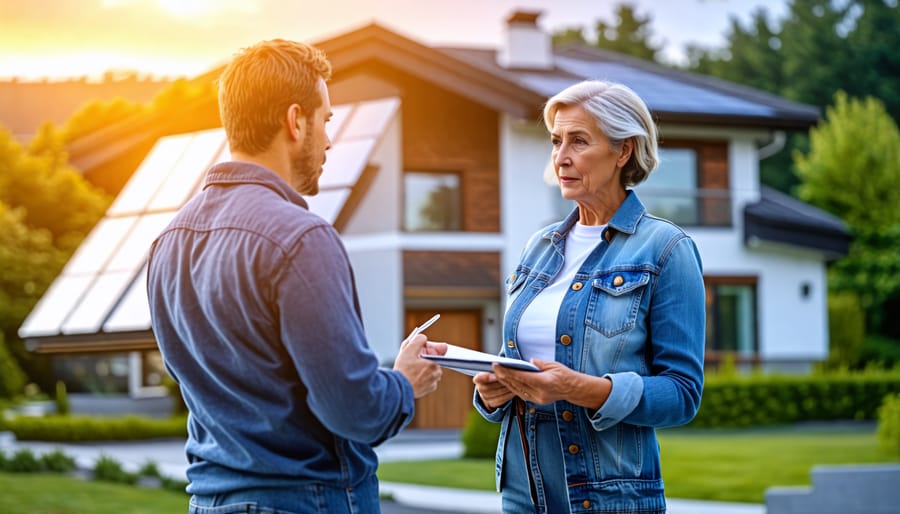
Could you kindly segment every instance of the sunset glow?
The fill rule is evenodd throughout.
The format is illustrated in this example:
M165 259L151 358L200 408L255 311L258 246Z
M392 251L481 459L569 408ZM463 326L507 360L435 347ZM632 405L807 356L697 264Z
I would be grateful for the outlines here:
M501 42L505 18L517 8L541 11L540 25L548 32L575 27L590 29L597 20L612 22L614 8L620 0L493 0L330 0L324 3L293 0L68 0L40 1L0 0L0 81L14 77L24 80L89 77L96 80L108 69L125 70L162 77L191 76L205 72L227 61L238 50L264 39L281 38L309 41L324 39L374 22L407 37L432 45L497 47ZM730 15L748 16L755 8L784 9L785 0L632 0L639 12L649 14L660 43L675 60L686 42L712 44L721 40Z

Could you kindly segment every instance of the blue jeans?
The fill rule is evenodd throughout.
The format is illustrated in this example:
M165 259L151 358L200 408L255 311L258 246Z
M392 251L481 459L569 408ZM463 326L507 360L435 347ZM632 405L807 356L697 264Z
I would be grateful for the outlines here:
M533 505L528 481L528 476L517 422L513 418L506 442L501 498L503 512L509 514L561 514L570 512L561 444L531 448L531 464L537 490L539 506ZM535 405L528 402L527 406L537 408L537 413L533 427L538 433L537 441L546 441L559 440L553 405ZM525 429L531 430L532 426Z
M193 496L190 501L189 514L234 514L238 513L255 514L380 514L380 507L377 478L373 476L352 488L338 488L320 484L309 484L299 485L293 488L258 488L236 491L225 494L202 496Z

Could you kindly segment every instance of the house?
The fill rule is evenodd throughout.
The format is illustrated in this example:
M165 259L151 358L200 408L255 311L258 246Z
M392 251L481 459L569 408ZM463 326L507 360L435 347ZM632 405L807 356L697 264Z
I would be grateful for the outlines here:
M550 144L539 115L545 100L560 90L587 77L625 82L646 100L660 126L662 165L638 190L651 211L681 224L697 242L704 264L708 311L707 362L714 366L726 355L734 355L738 364L780 370L805 370L828 355L826 264L847 253L849 234L839 219L759 185L759 156L780 144L784 131L807 130L819 120L817 109L752 89L591 48L554 49L537 22L540 13L517 11L507 19L505 44L502 49L432 48L373 23L315 44L324 50L335 68L329 87L336 115L329 128L333 141L319 196L311 198L311 208L336 225L343 238L355 270L364 319L372 348L387 365L409 329L439 311L443 318L427 332L431 338L490 352L498 352L503 309L503 278L510 273L529 234L574 208L541 178L549 162ZM147 245L195 189L206 166L229 157L213 97L183 107L183 116L125 120L72 145L72 162L86 172L125 184L117 199L19 330L31 351L59 354L57 370L66 380L105 383L117 372L119 390L134 397L157 393L164 373L150 327L144 288ZM460 427L469 411L472 387L468 377L448 372L437 394L419 401L415 424L420 427ZM220 69L193 80L212 81Z

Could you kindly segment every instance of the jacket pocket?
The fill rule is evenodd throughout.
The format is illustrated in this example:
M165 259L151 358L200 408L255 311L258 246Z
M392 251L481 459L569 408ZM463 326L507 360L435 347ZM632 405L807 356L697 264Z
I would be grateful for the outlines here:
M592 288L587 311L586 324L593 329L607 337L611 337L634 328L642 297L650 281L650 271L614 271L595 276L591 282Z

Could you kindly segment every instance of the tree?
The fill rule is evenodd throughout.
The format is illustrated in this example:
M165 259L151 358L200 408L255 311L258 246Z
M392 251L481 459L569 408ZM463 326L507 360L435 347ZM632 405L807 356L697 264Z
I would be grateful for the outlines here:
M6 346L3 334L4 333L0 332L0 398L5 398L9 399L14 398L22 393L25 383L25 376L20 366L10 353Z
M692 71L715 76L727 80L771 92L778 93L784 82L779 53L781 45L776 24L769 20L768 12L761 8L753 12L749 23L745 28L737 18L732 17L726 35L728 47L724 49L707 50L695 45L688 46L687 51L689 67Z
M68 164L60 134L49 125L41 128L26 151L5 128L0 127L0 334L4 335L6 349L13 354L32 380L45 378L47 361L24 351L17 335L18 329L80 242L100 218L109 202L109 198L91 186Z
M688 69L745 84L824 109L829 105L835 92L841 89L856 97L872 96L882 100L895 121L900 120L900 13L896 0L791 0L787 15L778 20L769 20L765 10L757 10L746 27L733 17L725 49L688 48ZM761 162L760 175L762 182L792 195L799 181L793 171L791 157L798 149L805 152L809 149L804 134L790 134L784 150Z
M615 10L616 22L614 26L603 21L596 22L596 40L589 45L651 61L656 61L660 47L650 42L652 35L650 15L642 17L638 16L634 8L628 4L619 4ZM560 45L576 43L587 43L582 30L577 28L569 28L553 35L554 44Z
M848 256L836 262L829 272L830 287L834 290L856 292L866 309L870 328L881 333L884 319L883 306L888 299L900 293L900 209L896 209L900 202L900 131L879 100L869 97L863 100L851 99L841 90L835 96L835 104L827 109L825 122L810 132L810 149L808 154L795 153L797 173L803 181L798 192L801 198L840 217L846 222L854 237Z
M15 332L64 264L66 254L53 246L51 236L47 230L31 230L24 223L24 212L23 208L11 209L0 201L0 377L0 397L9 397L20 393L24 380L18 364L11 356L15 355L21 360L28 360L22 348L8 345L16 343Z
M48 123L42 126L31 142L27 151L22 148L6 130L0 130L0 201L11 207L22 207L24 211L24 223L31 228L48 230L52 236L54 246L65 251L73 252L87 233L102 216L111 199L101 191L84 180L78 172L68 164L68 156L60 133Z
M102 100L94 100L86 103L67 120L61 129L64 142L74 141L80 137L108 126L134 115L146 112L146 106L120 97L106 101Z

